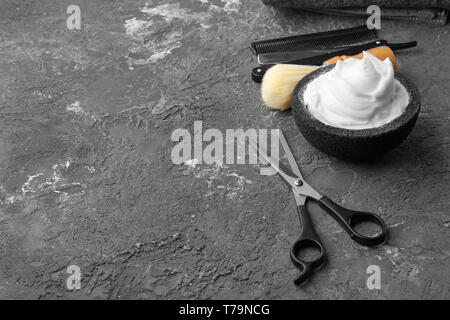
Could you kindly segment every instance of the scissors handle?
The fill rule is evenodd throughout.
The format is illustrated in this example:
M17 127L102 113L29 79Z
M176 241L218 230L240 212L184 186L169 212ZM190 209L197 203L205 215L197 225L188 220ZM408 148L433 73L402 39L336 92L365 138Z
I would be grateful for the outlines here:
M309 214L305 205L299 205L297 209L302 229L300 236L291 247L290 256L291 260L296 268L300 269L300 273L294 281L294 285L302 285L306 283L312 275L315 270L321 267L326 263L327 259L324 247L314 228ZM319 252L319 256L315 257L311 260L305 260L300 257L300 253L308 248L313 249Z
M328 213L340 224L353 240L362 245L370 247L379 245L386 241L388 235L385 223L378 215L371 213L347 209L337 204L327 197L324 196L318 200L321 207ZM356 225L368 222L376 224L379 232L376 235L372 236L363 235L355 229Z

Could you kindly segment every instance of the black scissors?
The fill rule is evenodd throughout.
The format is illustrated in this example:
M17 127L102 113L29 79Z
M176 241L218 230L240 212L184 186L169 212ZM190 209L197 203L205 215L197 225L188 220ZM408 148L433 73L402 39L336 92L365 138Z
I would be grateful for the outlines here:
M327 213L337 221L350 236L353 240L362 245L369 247L380 245L387 240L387 229L384 221L377 215L372 213L350 210L340 206L327 197L322 195L305 181L301 174L299 168L283 134L280 129L279 137L291 169L285 167L279 160L269 156L266 151L260 146L258 147L254 141L250 138L249 143L254 149L259 151L259 155L272 166L283 179L291 186L297 205L297 209L302 229L299 237L295 243L291 246L290 257L292 262L300 271L299 276L293 281L297 285L302 285L306 283L312 275L314 271L326 264L327 258L324 247L314 228L308 211L306 205L306 200L311 199L319 203L320 207L324 209ZM368 222L378 226L378 233L369 235L362 234L355 229L357 225ZM300 257L300 253L306 249L314 249L318 251L319 255L311 260L305 260Z

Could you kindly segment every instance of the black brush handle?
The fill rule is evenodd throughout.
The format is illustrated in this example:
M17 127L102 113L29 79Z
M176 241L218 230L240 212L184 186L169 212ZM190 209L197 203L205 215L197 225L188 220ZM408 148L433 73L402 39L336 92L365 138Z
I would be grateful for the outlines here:
M391 49L395 51L396 50L408 49L409 48L416 47L417 45L417 41L410 41L412 42L398 43L389 43L387 44Z
M258 82L258 83L262 82L262 80L265 74L268 69L275 65L276 64L269 64L267 65L261 65L252 69L252 74L251 72L252 79L254 82Z

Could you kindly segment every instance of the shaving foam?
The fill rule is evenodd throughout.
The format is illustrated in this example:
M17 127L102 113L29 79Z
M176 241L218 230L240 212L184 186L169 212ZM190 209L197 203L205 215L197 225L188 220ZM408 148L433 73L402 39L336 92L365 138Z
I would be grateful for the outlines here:
M391 61L387 58L383 61L365 51L363 59L349 58L343 61L338 61L335 67L330 71L319 76L309 83L304 93L304 100L308 111L317 119L325 124L336 127L355 130L379 127L390 122L401 115L405 110L409 102L409 96L406 89L394 76L394 69Z

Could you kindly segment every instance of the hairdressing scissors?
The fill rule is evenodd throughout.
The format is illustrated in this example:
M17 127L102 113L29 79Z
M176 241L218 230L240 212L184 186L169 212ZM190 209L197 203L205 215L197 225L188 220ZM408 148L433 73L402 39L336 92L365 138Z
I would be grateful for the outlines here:
M326 264L327 258L324 247L314 227L306 206L306 200L309 199L315 201L350 235L351 239L364 246L370 247L379 245L386 241L387 237L387 229L384 221L377 215L372 213L352 210L342 207L320 193L305 181L283 134L280 129L279 137L291 169L287 168L277 159L268 155L266 150L257 144L250 138L249 143L255 150L259 152L260 157L270 164L285 181L291 186L297 206L297 210L300 222L302 228L299 237L292 246L290 252L290 258L293 263L301 272L293 282L297 285L301 285L307 282L314 272ZM358 225L367 222L377 225L378 233L367 235L356 229ZM306 249L314 249L319 252L318 256L307 260L300 257L300 253Z

